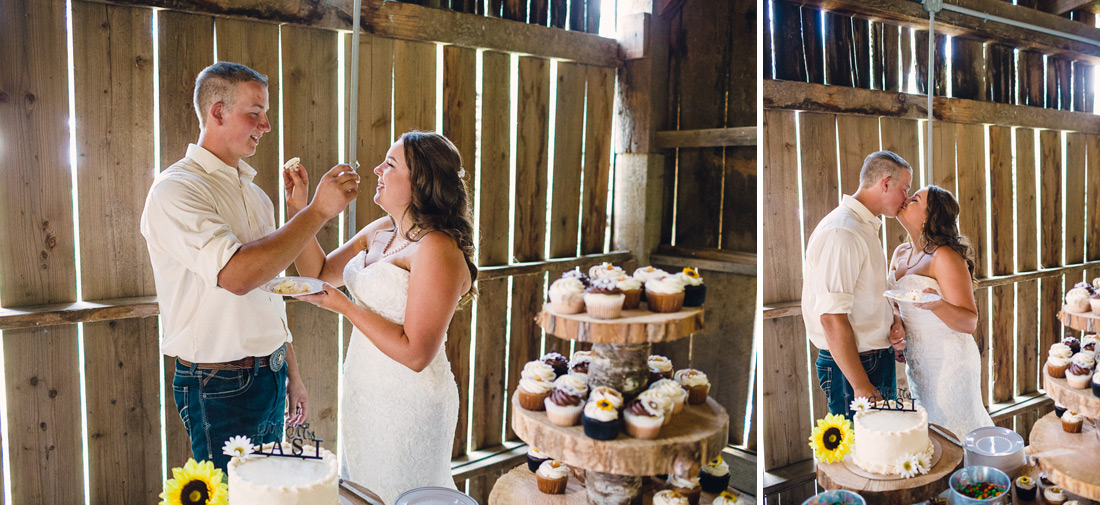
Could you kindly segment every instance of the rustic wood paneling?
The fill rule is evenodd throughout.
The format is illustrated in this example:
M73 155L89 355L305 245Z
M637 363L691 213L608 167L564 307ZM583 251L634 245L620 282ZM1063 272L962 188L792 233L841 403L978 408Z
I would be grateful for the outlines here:
M884 117L881 120L881 149L893 151L911 164L913 175L912 188L920 188L920 174L922 170L918 132L922 126L919 121ZM896 219L885 219L886 233L886 253L891 255L898 245L907 239L908 234Z
M781 0L770 3L771 7L771 24L773 31L771 40L774 57L774 78L783 80L806 81L807 75L801 25L802 14L798 5Z
M610 181L611 159L611 128L613 116L613 101L615 78L615 70L590 66L586 68L587 82L585 149L583 169L584 185L581 211L582 219L581 254L590 254L603 252L606 226L606 214L608 207L608 190Z
M547 201L546 188L548 164L549 61L541 58L521 57L518 64L518 78L516 150L514 237L515 248L513 254L517 261L524 262L544 259L544 246L546 234L546 207Z
M970 239L975 259L975 277L979 279L989 277L987 262L990 246L987 242L986 233L989 224L986 212L988 179L984 151L976 149L958 149L957 154L958 199L960 204L959 231ZM973 335L977 343L982 359L982 370L989 370L989 330L990 312L988 308L989 288L976 290L975 299L978 310L977 328ZM957 128L957 146L982 146L985 142L985 128L981 125L959 124ZM982 394L985 404L989 404L988 383L989 379L988 374L982 373Z
M394 48L394 90L394 101L393 108L395 137L413 130L430 131L436 130L436 44L430 43L395 40L393 44Z
M991 209L998 209L989 215L989 228L992 234L991 251L993 275L1002 275L1014 273L1013 256L1014 213L1010 211L1013 207L1013 156L1011 127L991 126L989 130L989 180ZM989 339L991 344L990 359L993 375L993 387L992 402L1009 402L1014 396L1014 320L1016 314L1014 286L997 286L991 290L992 302L992 331Z
M801 154L801 177L803 188L815 188L811 191L803 191L803 221L807 239L819 222L823 218L837 206L839 200L838 191L837 156L836 141L837 129L836 116L831 114L804 113L799 116L800 135L802 140L800 148Z
M825 60L824 27L821 10L804 5L801 9L802 37L802 45L805 63L807 81L820 84L825 84Z
M577 236L580 223L579 215L584 128L583 119L585 88L585 71L583 66L564 62L557 65L556 114L552 192L554 196L550 201L550 258L573 256L577 255L578 243Z
M158 41L160 97L160 168L165 169L185 155L187 144L197 142L200 129L193 103L193 84L200 71L214 62L213 39L213 17L165 10L158 12L158 32L160 37ZM179 85L179 83L193 83L189 85Z
M765 444L764 463L766 469L776 468L812 458L812 451L805 441L811 429L812 415L807 399L811 393L807 390L807 375L809 368L807 364L805 331L802 318L784 318L763 321L763 356L785 356L783 360L762 360L763 381L761 418L766 420L763 426Z
M855 54L852 27L852 18L834 13L826 12L825 20L826 84L853 87L857 85Z
M1065 259L1068 264L1081 263L1085 257L1085 240L1086 168L1085 164L1086 150L1086 135L1071 132L1066 134L1065 153L1065 175L1066 179L1064 183L1066 189L1065 200Z
M1015 131L1016 195L1016 250L1017 254L1016 265L1018 271L1035 271L1038 266L1038 242L1036 226L1037 210L1035 140L1035 130L1020 128ZM1038 355L1038 324L1039 318L1038 297L1039 281L1030 281L1017 284L1016 345L1017 395L1037 391L1039 384L1038 367L1042 361Z
M1062 266L1062 203L1063 195L1061 191L1062 177L1062 153L1060 132L1046 130L1039 133L1039 159L1040 189L1038 194L1040 205L1040 265L1045 268ZM1046 349L1057 340L1061 340L1062 326L1055 316L1059 306L1055 303L1042 303L1040 314L1040 337L1039 350ZM1062 278L1041 279L1040 301L1060 300L1064 293L1062 289Z
M966 38L954 38L953 43L952 93L954 97L967 99L986 100L988 96L988 92L986 84L985 57L983 53L984 45L983 41Z
M362 35L360 39L359 62L359 79L357 105L357 144L356 156L361 164L360 173L360 189L356 202L356 228L360 229L386 214L373 200L378 179L372 169L382 163L397 134L391 133L392 121L392 92L394 40ZM473 173L472 165L467 171Z

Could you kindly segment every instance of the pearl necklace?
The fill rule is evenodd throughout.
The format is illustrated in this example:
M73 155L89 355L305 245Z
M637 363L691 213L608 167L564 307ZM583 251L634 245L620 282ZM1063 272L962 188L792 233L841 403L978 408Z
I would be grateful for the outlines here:
M382 257L385 258L393 255L401 251L414 242L405 238L404 244L392 250L387 251L393 243L395 238L398 234L398 229L395 228L393 233L388 241L384 247L382 251Z

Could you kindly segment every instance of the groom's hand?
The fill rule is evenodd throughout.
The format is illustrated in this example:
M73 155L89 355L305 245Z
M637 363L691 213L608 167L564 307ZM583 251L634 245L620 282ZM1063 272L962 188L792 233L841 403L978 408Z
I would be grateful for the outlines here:
M335 166L326 173L319 182L310 207L314 207L329 219L339 215L350 202L355 199L358 193L359 175L351 169L349 165L341 164Z
M893 349L899 352L904 351L906 347L905 330L900 318L895 315L894 320L889 333L889 340Z
M299 378L289 380L287 387L287 409L285 417L288 425L297 425L305 422L308 413L309 401L308 392L302 380Z

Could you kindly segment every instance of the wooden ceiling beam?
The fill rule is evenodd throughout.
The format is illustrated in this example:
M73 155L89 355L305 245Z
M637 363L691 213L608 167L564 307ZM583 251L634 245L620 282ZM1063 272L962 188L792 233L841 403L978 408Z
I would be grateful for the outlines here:
M1038 0L1037 9L1045 12L1057 15L1061 15L1073 10L1087 6L1090 4L1096 5L1096 0Z
M687 0L658 0L656 12L659 15L667 19L675 16L682 8L686 1Z

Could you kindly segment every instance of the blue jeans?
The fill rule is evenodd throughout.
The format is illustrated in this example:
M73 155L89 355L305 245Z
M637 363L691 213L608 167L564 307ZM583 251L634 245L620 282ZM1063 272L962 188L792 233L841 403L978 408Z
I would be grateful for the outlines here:
M255 367L251 369L213 370L184 366L177 359L173 384L174 402L190 438L193 456L196 461L211 460L217 468L225 470L230 457L223 454L223 445L231 437L241 435L250 437L254 445L278 441L282 438L286 397L286 366L274 373L269 367Z
M855 398L854 389L832 357L828 350L819 350L816 362L816 367L819 383L828 401L828 406L830 414L842 414L850 420L854 413L849 408L851 403ZM886 348L878 350L861 353L859 357L863 367L867 374L872 386L883 392L887 399L894 399L896 387L896 372L893 348Z

